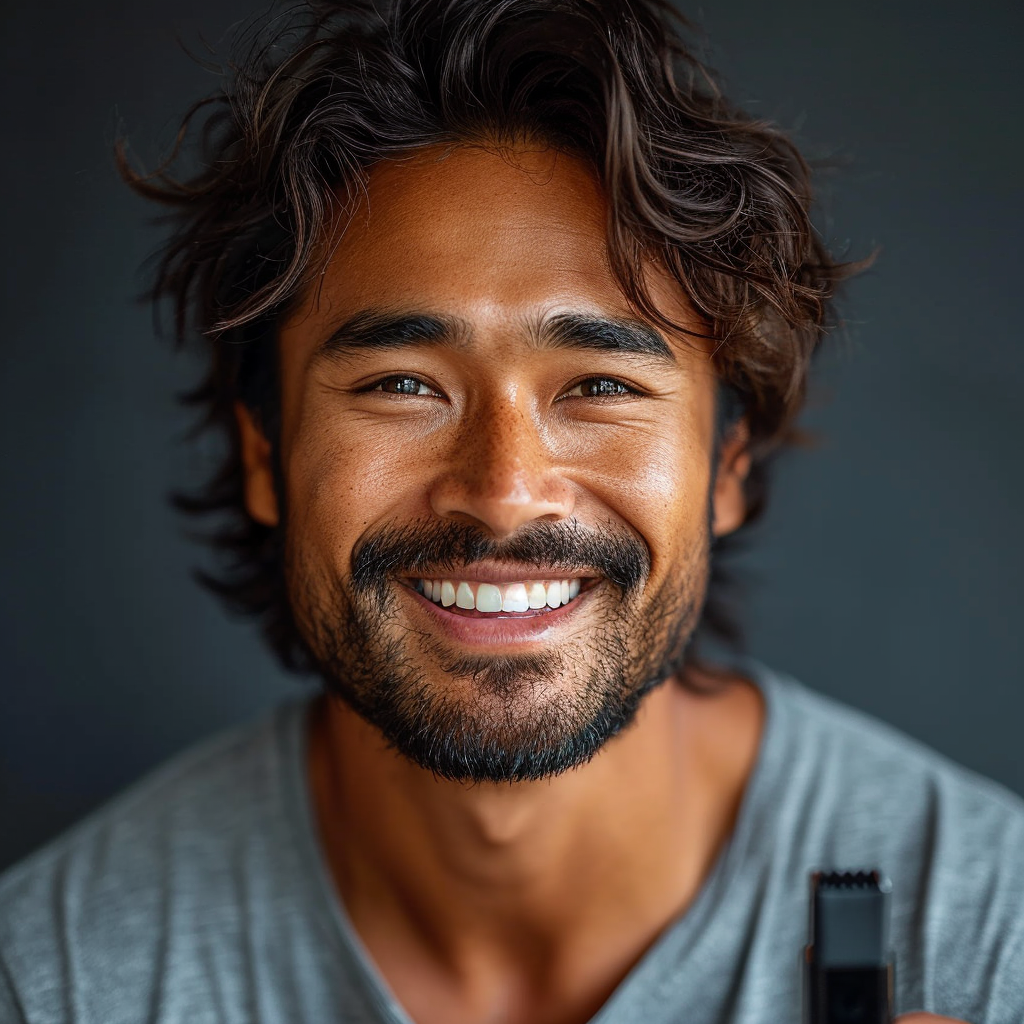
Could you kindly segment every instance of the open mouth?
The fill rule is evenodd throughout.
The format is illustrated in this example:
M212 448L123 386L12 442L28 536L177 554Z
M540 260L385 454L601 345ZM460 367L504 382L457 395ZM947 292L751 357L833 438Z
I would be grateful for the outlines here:
M413 589L430 601L455 613L486 616L533 615L556 609L571 603L578 597L587 581L579 578L548 579L492 583L455 579L417 579L409 581Z

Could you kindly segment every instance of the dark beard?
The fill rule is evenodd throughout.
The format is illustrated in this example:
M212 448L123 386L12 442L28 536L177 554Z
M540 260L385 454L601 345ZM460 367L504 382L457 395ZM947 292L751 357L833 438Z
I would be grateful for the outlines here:
M442 522L377 532L353 553L350 585L315 572L296 555L288 558L288 582L298 624L317 659L327 689L379 730L390 747L442 778L465 782L515 782L547 778L584 764L633 720L645 694L682 668L686 646L699 618L707 581L707 536L690 562L695 578L675 579L642 604L639 597L650 570L650 553L638 536L621 531L600 534L569 524L534 523L506 542L493 542L471 527ZM590 598L604 603L607 625L545 654L459 656L433 635L396 631L398 605L394 590L396 578L458 576L465 565L485 558L521 566L557 566L556 577L584 574L603 577L603 592ZM429 682L416 662L433 661L452 682L451 689ZM558 688L565 676L582 675L571 688Z

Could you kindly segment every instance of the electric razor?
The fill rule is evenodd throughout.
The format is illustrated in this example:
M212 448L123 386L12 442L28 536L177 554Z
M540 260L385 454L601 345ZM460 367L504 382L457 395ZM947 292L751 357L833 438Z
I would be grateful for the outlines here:
M810 938L803 957L804 979L805 1024L891 1024L893 1017L895 964L890 945L889 926L891 883L877 871L816 872L811 875Z

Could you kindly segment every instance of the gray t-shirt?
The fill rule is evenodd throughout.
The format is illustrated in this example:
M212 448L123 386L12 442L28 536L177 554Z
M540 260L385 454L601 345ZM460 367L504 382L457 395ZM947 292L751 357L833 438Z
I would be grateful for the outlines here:
M0 1022L42 1024L409 1024L348 923L320 854L304 772L305 706L296 704L177 758L0 879ZM1024 1024L1024 802L1003 788L971 774L888 727L812 693L785 677L757 667L754 677L766 696L767 715L761 750L731 838L692 905L655 943L593 1019L593 1024L796 1024L800 1019L799 953L807 937L808 874L812 869L879 868L894 882L892 932L897 958L897 1010L926 1009L977 1024Z

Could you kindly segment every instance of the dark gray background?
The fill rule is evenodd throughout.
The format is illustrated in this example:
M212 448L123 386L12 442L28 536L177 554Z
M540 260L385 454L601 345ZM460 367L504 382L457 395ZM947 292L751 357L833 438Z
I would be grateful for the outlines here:
M1022 212L1020 6L1009 2L836 4L723 0L707 10L688 9L708 27L715 61L740 101L791 128L813 153L847 161L826 185L821 223L828 240L856 257L881 247L877 267L852 286L844 308L852 329L821 366L808 421L824 435L820 446L783 465L772 513L746 563L756 581L750 610L754 652L824 691L877 714L966 764L1023 791L1021 659L1020 408L1024 355L1019 342ZM174 36L196 45L201 33L219 48L233 23L253 10L237 0L105 3L5 5L2 25L4 338L0 428L4 562L0 632L0 866L23 854L152 765L197 738L294 693L247 627L232 624L188 578L199 552L185 541L163 495L201 470L202 455L177 443L186 423L172 401L189 368L154 340L148 313L132 302L142 283L136 269L160 238L145 207L118 184L110 151L119 128L150 163L169 141L186 102L216 87L214 78L182 55Z

